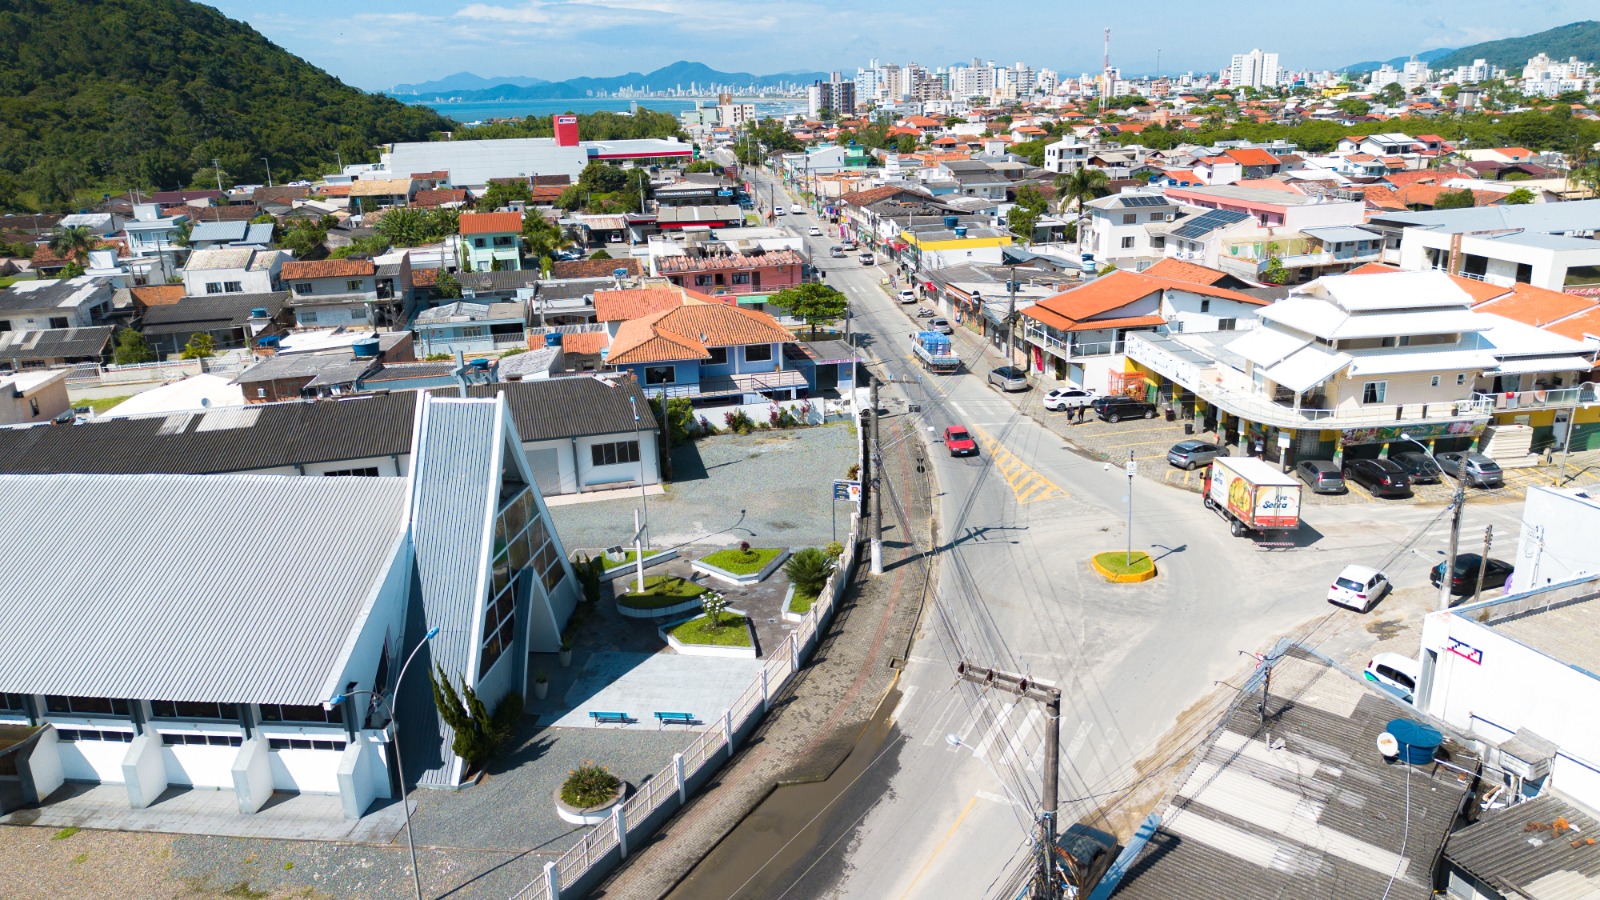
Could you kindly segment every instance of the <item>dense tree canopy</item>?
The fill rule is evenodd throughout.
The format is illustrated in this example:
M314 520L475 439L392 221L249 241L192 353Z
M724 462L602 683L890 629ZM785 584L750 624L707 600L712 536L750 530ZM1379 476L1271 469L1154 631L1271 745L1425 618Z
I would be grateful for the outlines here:
M642 107L633 115L607 111L583 114L577 114L580 137L584 140L604 140L686 138L676 117L672 113L657 112ZM530 116L520 119L457 129L451 137L455 140L476 140L533 137L552 137L554 133L553 117L548 115Z
M326 172L339 152L347 163L373 158L377 143L425 138L449 124L430 109L359 91L277 47L248 26L190 0L14 0L0 5L0 172L16 173L16 195L8 205L69 208L78 195L92 192L181 187L216 158L223 169L243 181L266 181L264 158L269 159L275 176L284 180Z

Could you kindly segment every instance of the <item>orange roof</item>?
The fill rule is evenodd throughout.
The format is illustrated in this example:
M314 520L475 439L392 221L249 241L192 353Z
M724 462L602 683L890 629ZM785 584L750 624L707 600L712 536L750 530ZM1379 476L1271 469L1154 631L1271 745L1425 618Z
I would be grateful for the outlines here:
M766 343L786 343L794 340L794 335L767 314L725 304L694 302L626 322L620 327L607 362L612 365L703 358L709 358L709 347L731 346Z
M594 331L567 335L563 337L562 346L563 352L567 354L594 355L598 354L609 344L609 334L604 331Z
M185 288L183 284L137 286L130 288L130 294L136 305L144 306L167 305L179 302L185 295Z
M923 128L930 127L936 127L942 124L941 121L929 117L921 116L908 116L903 121L910 125Z
M1211 285L1227 277L1226 273L1193 263L1186 262L1173 258L1165 258L1140 273L1148 277L1155 277L1194 284Z
M1425 170L1408 170L1406 171L1393 172L1383 176L1386 182L1398 188L1408 184L1421 183L1435 183L1439 177L1437 172Z
M1367 263L1348 271L1346 274L1360 275L1381 274L1388 274L1402 271L1397 267L1375 262Z
M1597 301L1592 298L1554 291L1523 283L1513 285L1510 292L1492 300L1479 302L1475 306L1476 311L1492 313L1537 327L1542 327L1558 320L1597 307Z
M1245 149L1231 149L1222 154L1242 165L1252 166L1269 165L1278 165L1278 160L1270 154L1258 148L1249 148Z
M1258 305L1265 305L1265 301L1237 292L1188 281L1180 281L1123 270L1118 270L1093 281L1046 299L1020 312L1024 315L1065 331L1090 330L1108 327L1129 327L1138 318L1138 324L1159 324L1164 320L1159 316L1126 317L1115 319L1098 319L1094 318L1164 290L1173 289Z
M1565 319L1557 323L1547 326L1545 330L1576 340L1584 340L1589 336L1600 336L1600 306L1589 311Z
M1531 151L1525 147L1515 146L1514 147L1492 148L1492 151L1503 155L1517 157L1527 157L1532 155Z
M336 277L356 277L374 275L376 270L374 262L369 259L346 258L348 259L328 259L312 261L290 261L283 264L280 275L283 281Z
M597 321L604 322L633 320L660 312L682 304L682 295L671 287L655 286L649 288L595 291L594 300Z
M558 279L602 278L611 277L616 269L623 269L630 276L642 275L643 267L639 260L630 258L622 259L612 259L584 259L554 262L551 272L551 278Z
M1367 202L1380 209L1392 211L1406 211L1407 207L1402 203L1394 190L1382 185L1368 185L1361 188Z
M489 213L464 213L459 217L459 234L516 233L522 230L522 214L517 212L491 212Z

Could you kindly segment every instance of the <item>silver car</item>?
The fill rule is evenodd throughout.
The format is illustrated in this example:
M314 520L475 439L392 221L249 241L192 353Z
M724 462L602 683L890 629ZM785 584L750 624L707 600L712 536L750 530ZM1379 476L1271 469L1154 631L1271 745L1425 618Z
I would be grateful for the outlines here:
M1187 470L1192 470L1209 463L1218 456L1227 457L1229 453L1226 447L1198 440L1185 440L1174 445L1167 454L1167 459L1170 465Z
M989 383L998 387L1004 391L1025 391L1031 389L1026 374L1022 369L1012 366L1002 366L991 370L988 376Z
M1481 488L1498 488L1504 486L1504 472L1492 459L1481 453L1469 451L1453 451L1436 454L1434 458L1440 468L1445 473L1468 485Z

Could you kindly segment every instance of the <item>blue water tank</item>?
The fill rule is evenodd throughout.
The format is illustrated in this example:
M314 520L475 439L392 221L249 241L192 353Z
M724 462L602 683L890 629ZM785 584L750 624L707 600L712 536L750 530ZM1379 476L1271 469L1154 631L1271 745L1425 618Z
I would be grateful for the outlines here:
M627 277L628 271L626 268L615 268L612 273L615 278L621 279Z
M1435 754L1443 739L1441 732L1429 726L1406 719L1398 719L1389 721L1385 730L1396 739L1400 746L1400 759L1414 765L1424 765L1433 761Z
M479 371L487 370L490 366L490 361L485 358L479 358L470 361L469 366Z
M374 336L354 341L351 346L355 357L360 358L374 358L380 355L380 340Z
M280 342L280 336L276 335L258 337L256 342L259 347L270 347L275 348L279 346Z
M559 332L550 332L545 334L545 343L547 347L558 347L562 346L562 341L563 335Z
M255 307L250 310L250 318L268 318L268 312L267 308L261 307Z
M943 217L944 227L949 228L954 228L960 220L958 216L951 215Z
M958 238L964 238L967 234L967 226L956 226L954 229L955 236Z

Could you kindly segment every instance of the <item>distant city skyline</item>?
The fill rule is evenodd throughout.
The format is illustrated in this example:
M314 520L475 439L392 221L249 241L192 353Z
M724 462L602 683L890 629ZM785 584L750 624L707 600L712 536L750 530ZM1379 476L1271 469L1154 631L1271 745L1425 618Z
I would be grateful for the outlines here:
M213 8L247 23L276 43L347 82L369 90L431 80L464 70L487 76L529 76L552 80L650 71L681 59L702 62L715 69L764 75L792 71L853 71L871 58L938 68L978 57L1007 65L1020 61L1067 75L1100 71L1102 28L1112 26L1112 64L1128 74L1155 73L1159 54L1161 73L1218 72L1237 54L1258 47L1275 49L1289 68L1318 70L1532 33L1595 16L1589 0L1554 0L1510 19L1494 14L1505 6L1480 0L1417 0L1391 7L1382 26L1316 29L1316 44L1306 42L1307 22L1302 18L1257 16L1258 7L1228 0L1212 15L1183 17L1179 28L1170 16L1083 18L1051 25L1046 15L1030 15L1028 28L986 6L948 0L924 0L915 16L890 15L841 0L507 0L483 2L405 0L333 6L311 0L281 0L267 6L251 0L211 0Z

